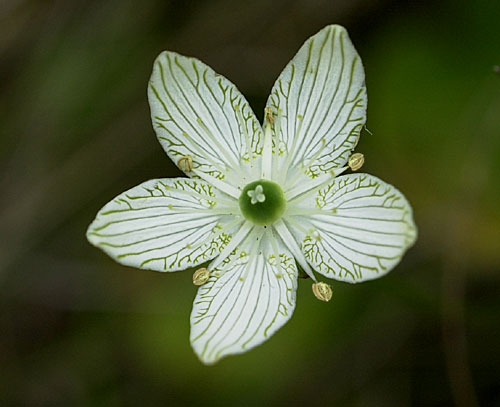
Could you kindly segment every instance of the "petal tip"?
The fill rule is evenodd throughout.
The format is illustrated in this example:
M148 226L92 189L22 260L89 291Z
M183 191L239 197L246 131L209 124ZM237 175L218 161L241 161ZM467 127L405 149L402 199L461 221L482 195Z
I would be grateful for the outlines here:
M88 227L86 231L86 237L88 242L94 246L97 246L97 240L94 232L95 218Z

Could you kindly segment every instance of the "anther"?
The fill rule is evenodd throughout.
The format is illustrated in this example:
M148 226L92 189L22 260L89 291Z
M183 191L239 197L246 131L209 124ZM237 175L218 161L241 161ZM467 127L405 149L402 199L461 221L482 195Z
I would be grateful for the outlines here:
M269 124L273 124L274 122L274 118L273 114L272 109L273 108L267 107L265 109L265 119Z
M180 169L185 172L191 172L193 169L193 161L191 156L189 155L183 155L177 162L177 164Z
M348 164L352 171L356 171L360 169L363 166L364 162L364 155L361 153L354 153L349 157Z
M321 282L317 283L312 284L312 290L316 298L322 301L327 302L332 298L332 290L331 288L328 284Z
M197 286L201 286L207 282L210 276L210 272L205 268L201 268L197 270L196 270L193 275L193 284Z

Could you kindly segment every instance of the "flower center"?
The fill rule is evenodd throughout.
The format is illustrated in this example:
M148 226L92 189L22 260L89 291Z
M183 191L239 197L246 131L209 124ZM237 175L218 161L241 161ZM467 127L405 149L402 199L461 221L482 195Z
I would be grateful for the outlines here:
M241 212L245 218L258 225L269 225L278 220L284 212L286 207L286 200L283 192L281 188L277 183L267 180L262 179L248 184L243 190L239 198L239 204Z

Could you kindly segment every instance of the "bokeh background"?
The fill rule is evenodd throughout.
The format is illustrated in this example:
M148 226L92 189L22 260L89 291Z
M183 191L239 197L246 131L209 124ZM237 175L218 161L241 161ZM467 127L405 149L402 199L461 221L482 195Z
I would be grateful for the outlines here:
M162 405L472 406L500 406L500 204L500 1L297 0L293 1L184 0L0 0L0 405L83 406ZM149 117L146 89L154 58L164 48L197 57L237 84L261 119L267 95L277 75L307 37L329 23L345 24L365 64L369 100L367 130L362 135L358 150L366 154L365 170L399 187L413 205L420 238L393 272L379 280L357 285L334 283L334 300L324 304L312 297L309 280L300 280L296 315L270 341L246 354L227 358L212 367L204 367L189 346L189 316L195 292L190 272L165 274L141 271L121 266L87 243L84 232L98 210L117 194L147 179L180 175L156 141Z

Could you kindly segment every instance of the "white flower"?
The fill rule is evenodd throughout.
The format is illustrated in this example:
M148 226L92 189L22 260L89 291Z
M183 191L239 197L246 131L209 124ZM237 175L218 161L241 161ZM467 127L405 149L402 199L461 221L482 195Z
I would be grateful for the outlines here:
M392 269L417 238L411 207L399 191L373 176L353 173L342 176L365 122L367 100L362 63L344 28L332 24L308 39L277 79L267 103L264 125L260 125L246 100L232 83L198 60L169 52L162 52L155 62L148 93L154 127L160 142L169 156L189 178L160 179L148 181L123 193L103 207L88 230L88 239L120 263L138 268L169 272L195 267L211 260L207 268L194 276L195 283L200 284L191 315L191 343L199 358L208 365L227 355L245 352L263 342L288 321L294 311L297 285L297 262L315 283L315 272L332 279L355 283L380 277ZM326 302L331 296L330 286L320 283L312 286L315 295ZM351 167L356 170L363 163L363 156L355 154Z

